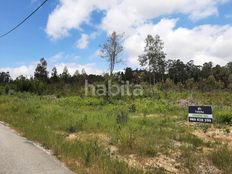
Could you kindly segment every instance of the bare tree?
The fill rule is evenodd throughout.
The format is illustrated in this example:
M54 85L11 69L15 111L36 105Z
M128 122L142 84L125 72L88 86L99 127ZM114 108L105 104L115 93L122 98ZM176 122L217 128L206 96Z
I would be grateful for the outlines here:
M112 76L114 69L116 64L120 62L119 56L120 54L123 50L122 42L123 38L123 35L120 35L115 32L113 32L108 38L105 44L101 45L100 56L105 59L106 59L109 64L110 76Z

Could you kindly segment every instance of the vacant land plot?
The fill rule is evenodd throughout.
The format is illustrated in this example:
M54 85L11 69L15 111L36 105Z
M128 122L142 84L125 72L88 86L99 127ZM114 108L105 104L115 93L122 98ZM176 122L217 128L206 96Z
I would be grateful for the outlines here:
M163 173L232 173L232 127L230 126L232 122L232 94L227 92L213 93L203 93L195 92L190 99L187 92L165 92L155 91L152 96L148 97L134 98L114 99L110 102L102 98L72 97L58 98L51 96L35 96L28 94L20 94L13 96L0 96L0 120L8 123L26 137L40 143L46 148L50 149L59 159L63 161L74 171L78 173ZM191 124L187 123L187 104L203 104L212 105L214 110L215 120L214 124Z

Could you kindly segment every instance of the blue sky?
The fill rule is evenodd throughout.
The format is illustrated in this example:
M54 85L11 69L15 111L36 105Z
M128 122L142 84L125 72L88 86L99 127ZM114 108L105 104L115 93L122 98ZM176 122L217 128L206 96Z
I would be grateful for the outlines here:
M210 0L204 3L197 0L187 0L183 3L179 0L173 0L172 4L162 1L143 0L148 5L140 4L141 0L94 0L90 1L78 0L49 0L47 4L41 9L28 21L14 32L7 36L0 39L0 70L5 71L10 71L13 77L22 74L28 76L33 75L33 69L40 58L44 57L48 62L50 70L53 66L57 66L60 72L66 64L72 74L77 68L80 72L83 67L89 73L101 73L107 71L107 63L98 56L99 45L105 41L108 34L115 30L119 33L125 32L125 40L124 45L125 51L122 57L124 62L116 68L121 70L127 66L138 67L137 56L142 53L144 45L144 39L147 34L159 34L164 41L167 54L167 59L174 59L179 58L186 62L192 59L198 64L208 61L212 61L216 64L225 64L229 61L232 61L232 23L232 2L228 0ZM0 34L3 34L15 25L36 8L43 0L8 0L3 2L0 7Z

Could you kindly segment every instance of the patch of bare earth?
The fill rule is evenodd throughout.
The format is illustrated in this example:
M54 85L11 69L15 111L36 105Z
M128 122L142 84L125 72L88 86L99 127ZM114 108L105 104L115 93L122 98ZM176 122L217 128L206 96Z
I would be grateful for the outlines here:
M232 148L232 127L230 126L228 126L224 128L217 128L213 126L211 126L211 127L204 131L203 130L198 128L193 131L192 134L198 137L207 143L213 143L217 142L219 146L225 144ZM204 159L205 160L201 160L199 164L200 164L197 168L198 173L207 174L219 174L224 173L210 163L208 160ZM208 154L215 150L215 146L214 148L206 147L202 147L202 153L207 154Z
M184 108L189 107L187 106L195 105L195 104L191 98L187 98L189 99L181 99L177 101L178 106Z
M89 141L96 140L103 144L104 145L108 145L110 142L110 137L105 134L101 133L95 133L81 132L77 132L79 133L74 133L70 134L67 136L67 140L72 141L76 140L83 141Z
M100 142L105 148L111 157L111 158L126 162L130 167L137 168L146 171L151 170L155 168L162 168L168 172L171 173L181 173L180 169L181 164L179 163L173 158L160 154L155 157L146 157L135 154L125 155L120 154L118 148L115 146L111 144L110 137L105 134L101 133L97 133L77 132L79 133L74 133L67 136L67 140L69 141L73 141L77 140L82 141L91 141L96 140Z
M209 161L204 159L204 160L199 161L198 168L197 166L196 172L199 174L220 174L224 173L210 163Z
M161 154L160 154L155 157L142 157L138 155L134 154L127 156L121 156L117 155L117 158L124 161L131 167L133 167L141 169L145 171L148 171L157 168L162 168L169 173L182 173L181 170L181 164L177 162L174 158L171 158L165 155Z
M193 134L202 139L203 141L208 142L220 142L222 144L228 144L231 148L232 146L232 126L228 126L228 127L221 129L223 128L218 128L212 127L208 129L208 130L204 132L204 131L198 129L193 132Z

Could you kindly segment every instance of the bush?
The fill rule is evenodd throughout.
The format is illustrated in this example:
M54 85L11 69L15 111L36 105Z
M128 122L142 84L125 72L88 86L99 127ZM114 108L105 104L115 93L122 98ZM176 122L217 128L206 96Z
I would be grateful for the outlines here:
M46 86L43 82L36 80L30 80L22 76L20 76L20 77L16 79L14 83L15 85L15 90L18 92L28 92L37 94L42 95L46 88Z
M117 124L123 124L127 123L128 119L128 113L123 111L122 111L117 115L116 122L117 120Z
M232 114L229 112L225 112L227 113L218 113L216 117L216 121L219 123L230 124L232 124Z
M133 113L136 112L136 108L135 104L133 104L129 106L129 112Z
M84 124L86 122L87 118L86 117L81 119L80 120L73 124L71 124L67 129L66 127L66 132L71 133L73 133L78 132L83 130Z

